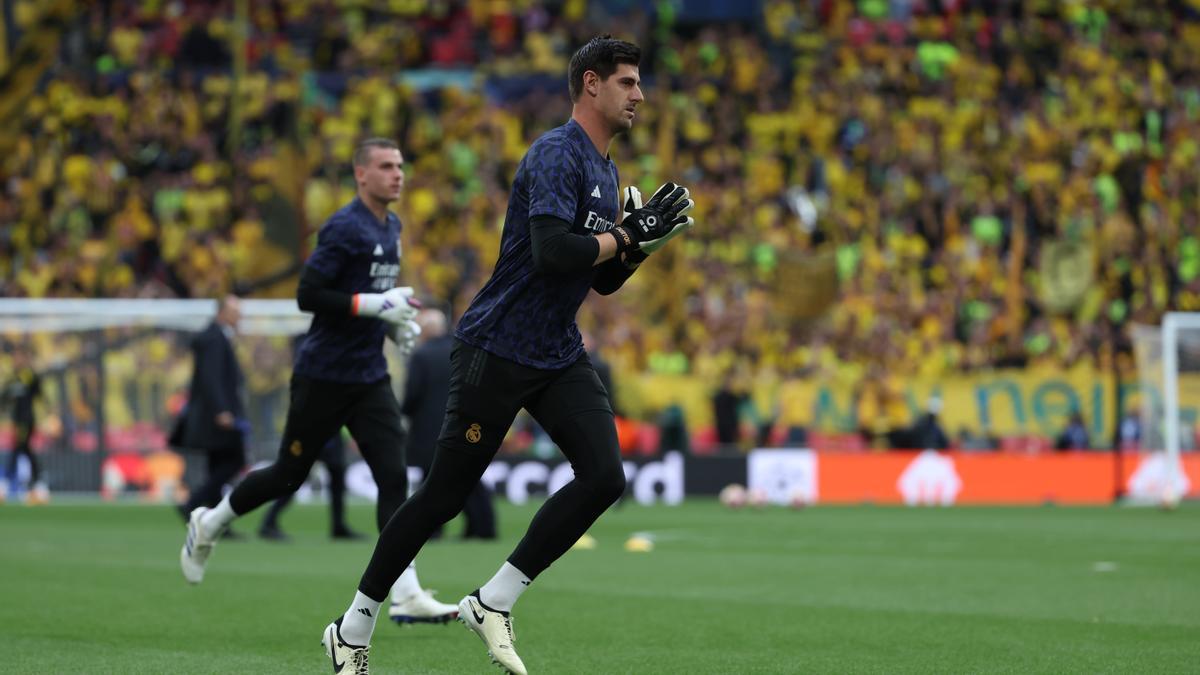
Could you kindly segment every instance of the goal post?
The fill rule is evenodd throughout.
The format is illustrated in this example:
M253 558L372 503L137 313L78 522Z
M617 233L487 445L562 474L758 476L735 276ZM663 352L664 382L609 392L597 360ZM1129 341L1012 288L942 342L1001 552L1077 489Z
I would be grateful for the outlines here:
M90 331L138 327L188 331L200 330L214 318L217 307L217 300L192 299L46 299L0 298L0 333L11 339L38 332L80 333ZM301 313L294 300L266 300L242 299L241 304L242 319L239 325L239 333L246 335L294 335L306 332L312 315Z
M1185 454L1196 450L1200 420L1200 313L1173 312L1165 314L1159 326L1134 326L1132 331L1141 395L1141 449L1148 453L1148 458L1130 480L1131 501L1174 504L1198 486L1194 484L1200 477L1187 475Z
M173 470L166 440L186 398L192 370L191 337L213 320L218 305L215 300L120 299L40 299L0 298L0 389L8 386L17 350L28 355L41 380L41 395L36 403L33 446L51 491L88 493L106 490L106 477L119 467L125 476L140 476L150 483L155 475ZM249 428L247 447L250 462L274 458L286 415L295 338L307 331L313 315L301 312L294 300L243 299L235 347L244 375L243 391ZM7 408L0 404L0 459L12 449L14 430ZM401 382L402 361L389 341L385 346L393 382Z
M1184 426L1182 422L1180 369L1184 367L1189 375L1200 374L1200 313L1171 312L1165 315L1162 326L1164 440L1166 461L1166 497L1176 501L1184 495L1188 486L1188 481L1182 470L1181 460ZM1187 428L1191 435L1188 449L1194 449L1196 422L1194 415L1189 415L1189 424Z

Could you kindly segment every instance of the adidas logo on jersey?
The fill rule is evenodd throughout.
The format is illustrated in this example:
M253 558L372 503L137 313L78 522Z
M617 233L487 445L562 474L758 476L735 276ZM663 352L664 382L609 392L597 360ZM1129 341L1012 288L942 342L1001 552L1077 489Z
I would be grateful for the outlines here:
M601 198L601 193L599 189L598 185L596 185L593 190L591 194L592 197L597 199Z
M378 243L374 249L373 254L375 256L383 256L383 252L382 245Z

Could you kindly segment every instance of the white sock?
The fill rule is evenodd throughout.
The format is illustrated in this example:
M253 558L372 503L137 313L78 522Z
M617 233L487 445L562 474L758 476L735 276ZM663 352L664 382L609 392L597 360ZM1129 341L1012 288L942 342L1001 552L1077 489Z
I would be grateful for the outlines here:
M495 610L507 612L511 610L516 601L532 581L523 573L506 561L493 577L478 591L482 603Z
M402 602L422 591L415 569L415 563L410 563L409 565L393 585L391 597L394 602Z
M341 636L347 643L357 646L364 646L369 644L380 608L382 603L371 599L360 592L356 592L355 598L343 617L340 629Z
M200 526L206 538L213 538L219 535L237 516L234 512L229 502L229 496L225 495L218 505L204 514L200 521Z

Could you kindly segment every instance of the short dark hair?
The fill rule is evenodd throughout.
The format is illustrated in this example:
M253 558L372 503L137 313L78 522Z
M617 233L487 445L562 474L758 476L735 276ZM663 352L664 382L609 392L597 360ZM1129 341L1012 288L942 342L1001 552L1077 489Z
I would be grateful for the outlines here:
M399 149L398 143L390 139L379 137L374 137L362 141L356 148L354 152L352 162L355 167L364 166L368 164L370 153L373 148L392 149Z
M605 34L592 39L576 51L570 59L568 75L569 92L572 101L578 101L583 89L584 72L592 70L604 81L616 71L618 64L630 64L636 66L640 65L641 49L632 43L617 39Z

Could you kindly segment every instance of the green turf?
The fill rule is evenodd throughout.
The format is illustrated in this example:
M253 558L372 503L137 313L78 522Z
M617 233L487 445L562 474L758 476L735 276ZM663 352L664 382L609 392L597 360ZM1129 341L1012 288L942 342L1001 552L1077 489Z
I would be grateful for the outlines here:
M1200 670L1200 507L1170 512L1129 508L915 509L869 507L734 512L702 500L677 508L628 506L609 512L593 529L599 548L569 553L535 583L515 611L519 651L532 673L1035 673L1180 673ZM0 506L0 621L9 648L0 671L26 673L317 673L329 668L318 642L324 625L348 605L372 544L337 544L324 539L325 511L318 507L295 507L284 519L294 543L230 542L218 546L203 586L188 587L176 563L183 530L173 513L162 507L57 504L47 507ZM379 625L370 657L374 673L492 673L480 641L459 625L405 627ZM534 506L501 508L502 543L435 542L418 558L422 581L451 603L489 577L524 529ZM621 544L634 531L649 531L658 542L652 553L626 553ZM365 505L354 507L351 520L365 530L371 514ZM257 515L239 529L251 531Z

